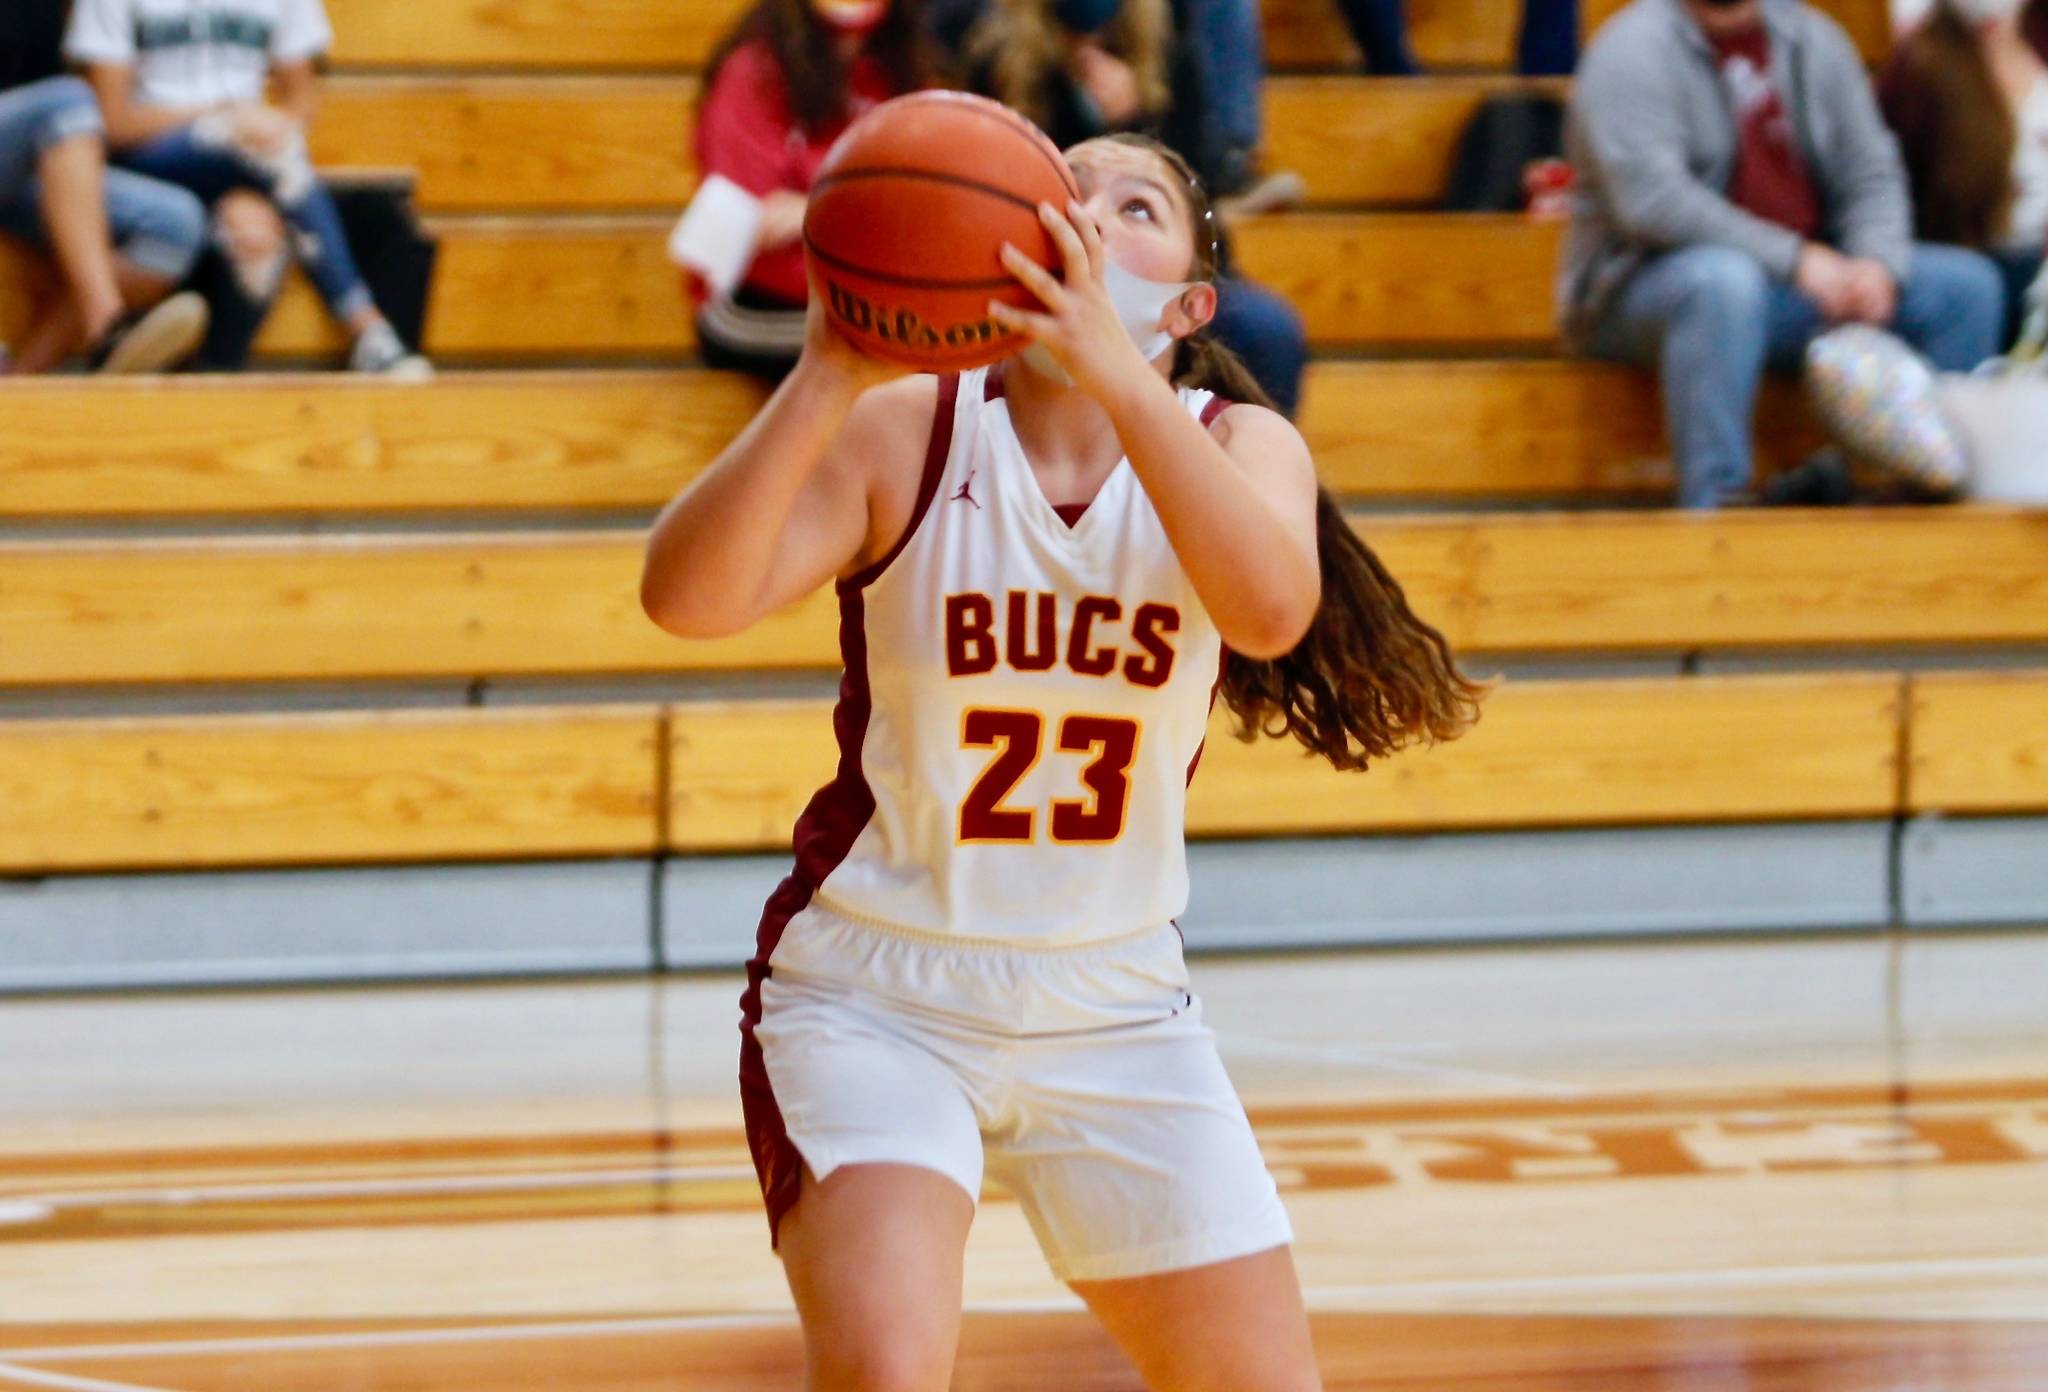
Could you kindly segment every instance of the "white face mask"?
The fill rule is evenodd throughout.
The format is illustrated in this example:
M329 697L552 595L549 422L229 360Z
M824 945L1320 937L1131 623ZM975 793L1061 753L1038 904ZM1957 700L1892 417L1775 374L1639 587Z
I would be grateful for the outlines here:
M1167 307L1200 282L1169 283L1153 282L1129 272L1113 261L1106 262L1104 284L1121 323L1148 363L1172 346L1175 337L1159 325ZM1071 378L1043 346L1034 343L1021 352L1021 360L1034 370L1061 385L1071 385Z
M1964 19L1973 25L1979 26L2016 18L2023 7L2022 0L1950 0Z

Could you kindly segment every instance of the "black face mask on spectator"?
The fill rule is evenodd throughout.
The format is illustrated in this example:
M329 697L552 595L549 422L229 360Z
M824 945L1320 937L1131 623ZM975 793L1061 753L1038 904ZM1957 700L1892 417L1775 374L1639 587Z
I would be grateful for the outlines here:
M1120 9L1121 0L1054 0L1051 13L1062 26L1076 34L1093 34L1115 19Z

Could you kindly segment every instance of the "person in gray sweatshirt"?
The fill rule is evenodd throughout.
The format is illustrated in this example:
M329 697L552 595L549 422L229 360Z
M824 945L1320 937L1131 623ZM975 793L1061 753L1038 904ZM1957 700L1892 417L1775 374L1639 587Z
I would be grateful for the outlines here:
M2002 283L1990 259L1969 250L1913 243L1907 175L1855 48L1833 20L1798 0L1633 0L1598 33L1580 68L1567 127L1567 152L1578 179L1559 277L1560 313L1567 340L1578 352L1652 367L1661 375L1667 429L1679 470L1681 506L1710 509L1752 496L1752 408L1765 367L1797 371L1808 340L1836 323L1861 322L1888 327L1945 370L1966 371L1994 354L2002 308Z

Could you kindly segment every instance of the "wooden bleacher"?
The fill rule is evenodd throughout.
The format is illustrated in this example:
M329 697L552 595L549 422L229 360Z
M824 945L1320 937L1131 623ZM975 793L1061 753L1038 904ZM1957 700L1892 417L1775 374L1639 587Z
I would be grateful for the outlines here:
M434 711L285 716L0 721L0 875L159 867L383 862L647 854L659 846L662 719L654 707L579 707L526 711Z
M636 595L642 543L637 532L93 542L21 542L0 547L0 686L379 679L834 668L837 609L826 590L731 639L691 644L661 635L641 614ZM1700 515L1669 512L1361 517L1356 524L1406 587L1418 611L1470 655L2048 643L2048 515L1976 509L1932 513L1882 509L1868 512Z
M1289 297L1301 312L1314 347L1550 349L1556 340L1551 291L1559 229L1515 216L1397 214L1294 214L1240 223L1235 247L1245 272ZM695 347L678 273L664 255L667 218L637 215L570 219L558 217L450 218L431 222L441 245L427 313L425 349L436 357L472 360L593 359L682 355ZM258 340L258 354L271 359L336 356L345 343L302 277L294 276ZM19 331L40 263L11 245L0 249L0 338Z
M551 0L444 0L434 5L407 0L331 0L328 8L338 37L332 57L339 66L387 69L447 68L648 70L695 68L750 0L692 0L686 4L652 5L636 0L582 0L570 6ZM1413 45L1424 67L1502 69L1511 66L1520 8L1516 0L1410 0L1406 6ZM1267 0L1262 7L1269 64L1276 70L1325 70L1355 66L1357 52L1329 0ZM1879 59L1889 48L1890 23L1882 0L1825 0L1824 7L1843 23L1868 59ZM1581 30L1590 35L1619 5L1618 0L1583 0Z
M0 721L0 874L774 851L833 758L824 702L746 701L326 714ZM694 344L662 236L689 189L690 72L745 0L650 6L635 0L329 0L339 39L314 151L327 166L411 168L444 250L425 345L445 362L679 360ZM1318 348L1394 354L1489 351L1521 359L1318 361L1301 420L1327 482L1355 501L1610 498L1668 490L1654 387L1642 373L1558 359L1550 306L1557 228L1516 219L1431 215L1457 131L1485 96L1530 85L1493 72L1390 82L1308 75L1276 79L1268 93L1272 164L1302 170L1322 212L1244 224L1242 263L1301 305ZM1191 833L1227 837L2048 812L2048 672L1875 673L1509 682L1470 739L1348 778L1271 741L1248 747L1216 731L1191 797ZM0 689L27 692L234 683L394 681L826 669L835 662L831 597L820 595L733 641L685 644L654 631L637 608L638 536L566 525L527 533L0 542ZM450 372L428 387L321 377L6 384L0 391L0 516L16 520L645 511L705 465L761 399L749 381L674 366L660 370ZM1360 516L1358 522L1425 612L1483 666L1493 656L2048 644L2048 517L1974 509L1937 512ZM1505 67L1519 9L1508 0L1411 0L1414 42L1428 65ZM1274 67L1330 72L1354 56L1327 0L1271 0L1264 8ZM260 344L272 362L333 354L339 343L302 283L289 292ZM1795 457L1814 442L1794 393L1768 392L1760 429L1767 456ZM1883 53L1889 27L1879 0L1829 0L1870 58ZM19 256L0 267L0 335L19 317L27 270ZM1589 29L1614 0L1586 0Z
M755 702L389 714L0 721L0 875L122 869L525 858L784 848L797 810L833 767L828 707L822 702ZM1410 754L1364 777L1339 774L1280 743L1241 744L1219 714L1193 793L1189 830L1199 836L1885 816L1899 798L1900 679L1882 673L1816 677L1529 683L1500 691L1480 732L1452 746Z
M443 76L341 76L326 84L311 140L316 161L327 167L405 168L416 172L418 204L424 212L675 211L687 202L696 180L689 133L697 87L695 77ZM1439 201L1459 133L1483 100L1526 90L1565 95L1566 82L1477 75L1412 79L1283 76L1269 82L1265 96L1269 163L1302 174L1313 206L1425 207Z
M0 383L0 518L127 518L327 512L655 509L712 459L764 395L751 379L711 371L447 373L429 386L404 385L339 377L189 377L149 383L52 379ZM1324 361L1310 367L1301 424L1327 485L1357 500L1580 498L1667 493L1671 483L1654 385L1641 373L1610 365L1559 361L1392 362ZM1765 397L1758 439L1767 459L1795 459L1818 441L1794 389L1773 383Z
M2048 813L2048 672L1923 673L1912 678L1909 691L1908 764L1904 810L1911 813L2004 814Z

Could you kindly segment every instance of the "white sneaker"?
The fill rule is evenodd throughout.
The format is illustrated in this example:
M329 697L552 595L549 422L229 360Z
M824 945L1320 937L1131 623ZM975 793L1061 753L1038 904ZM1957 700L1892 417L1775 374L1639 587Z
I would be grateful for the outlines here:
M1228 219L1297 209L1305 203L1308 193L1306 182L1298 172L1291 170L1276 170L1264 174L1255 179L1240 192L1218 200L1218 213Z
M349 366L353 372L388 376L398 380L423 381L433 377L432 365L424 356L407 351L389 322L380 319L357 336L350 355Z

